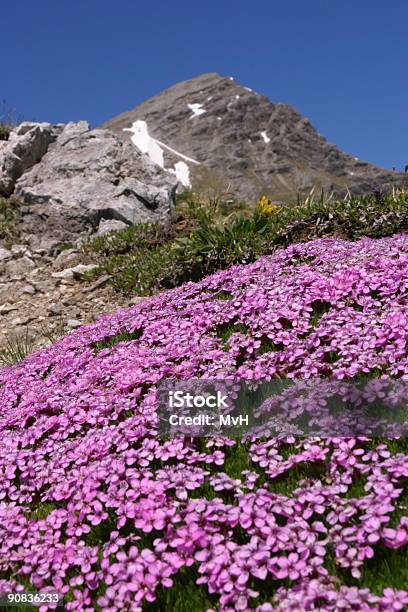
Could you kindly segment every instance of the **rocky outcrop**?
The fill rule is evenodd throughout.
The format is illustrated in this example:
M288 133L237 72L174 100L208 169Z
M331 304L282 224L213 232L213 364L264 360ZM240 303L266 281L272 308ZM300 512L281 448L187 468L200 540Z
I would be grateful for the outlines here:
M50 250L58 243L74 241L80 236L97 230L103 220L114 220L126 225L145 222L164 221L168 218L173 206L177 179L156 165L130 142L126 142L107 130L91 130L85 121L58 126L46 124L21 124L0 150L0 185L6 195L14 194L21 203L20 210L24 232L32 247Z
M49 146L57 137L61 131L63 126L54 126L48 123L33 123L25 122L18 125L10 134L6 141L0 141L0 195L7 196L11 195L14 189L16 181L28 170L40 161L47 151Z
M20 202L21 239L27 241L33 251L51 252L61 242L75 242L86 234L97 232L102 235L108 231L143 222L162 221L168 219L174 203L174 194L178 184L219 192L228 189L241 199L253 201L263 193L277 200L294 199L299 190L307 191L316 186L340 195L348 189L353 193L363 193L403 185L408 179L404 175L387 171L343 153L317 133L309 121L288 105L275 103L228 78L211 73L178 84L134 109L108 122L100 129L91 129L86 122L52 125L48 123L22 123L13 130L6 141L0 141L0 196L16 196Z
M141 127L149 136L149 142L162 148L165 168L181 161L189 166L193 184L199 187L215 185L218 189L230 185L233 193L246 200L255 200L262 192L279 201L296 197L299 190L309 190L314 186L340 194L349 189L354 193L364 193L404 183L403 175L382 169L344 153L318 133L310 123L289 105L272 103L268 98L240 85L232 79L210 73L178 84L131 110L105 123L102 127L111 130L124 140L134 139Z

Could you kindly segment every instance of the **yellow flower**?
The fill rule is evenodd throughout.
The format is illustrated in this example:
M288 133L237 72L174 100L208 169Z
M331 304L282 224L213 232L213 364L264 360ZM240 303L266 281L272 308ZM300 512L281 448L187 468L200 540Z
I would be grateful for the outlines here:
M262 214L266 215L270 215L275 213L279 210L279 206L273 203L269 198L264 195L259 200L257 205Z

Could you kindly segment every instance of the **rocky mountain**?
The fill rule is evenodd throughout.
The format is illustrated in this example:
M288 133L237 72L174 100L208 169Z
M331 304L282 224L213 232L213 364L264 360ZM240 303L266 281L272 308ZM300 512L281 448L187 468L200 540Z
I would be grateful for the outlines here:
M18 200L24 238L32 248L49 250L61 242L71 242L86 234L143 222L162 221L169 217L173 205L177 179L154 163L130 142L126 142L108 130L91 130L87 122L54 125L46 123L21 123L10 134L8 140L0 142L0 196L8 197L12 196Z
M91 129L86 122L52 125L48 123L21 123L12 130L7 140L0 140L0 196L18 199L21 219L21 239L33 249L50 252L61 243L74 243L85 235L119 228L136 223L167 220L172 210L177 186L193 186L202 191L230 192L249 203L264 193L276 200L294 199L300 190L309 191L313 186L341 194L348 188L352 193L363 193L403 184L404 175L390 172L345 154L318 134L309 122L288 105L275 103L228 78L211 73L176 85L132 110L113 119L97 129Z
M309 190L314 186L340 194L348 189L354 193L372 192L377 189L389 188L393 184L401 184L404 179L402 174L393 173L344 153L318 133L308 120L287 104L275 104L266 97L240 85L233 79L210 73L177 84L133 109L106 122L101 127L112 131L123 140L130 140L156 163L169 169L185 184L230 186L232 191L243 199L252 200L262 193L279 200L292 198L301 190Z

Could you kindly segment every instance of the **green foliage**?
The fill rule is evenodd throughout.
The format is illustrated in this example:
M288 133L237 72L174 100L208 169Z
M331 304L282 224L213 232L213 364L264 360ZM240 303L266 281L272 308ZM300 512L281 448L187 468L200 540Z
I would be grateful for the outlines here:
M0 239L4 239L8 243L12 243L17 238L18 234L17 225L20 217L19 202L13 198L4 198L0 197Z
M6 141L8 140L11 129L11 127L9 124L1 123L0 121L0 141Z
M9 108L6 102L6 100L2 100L0 106L0 141L6 141L9 139L9 135L13 128L17 123L16 115L14 110Z
M292 208L286 208L278 223L279 227L277 232L278 236L288 244L301 240L308 240L324 236L338 236L351 240L355 240L363 236L378 238L389 236L408 229L408 190L395 191L395 190L387 194L377 192L371 195L348 197L339 201L333 201L321 199L317 201L313 199Z
M125 293L135 292L140 295L148 295L166 288L174 287L188 281L196 281L220 269L224 269L236 264L249 263L281 246L325 236L338 236L352 241L364 236L377 238L408 230L408 191L394 191L388 194L377 193L369 196L348 196L344 199L335 201L322 195L317 199L313 192L293 205L283 205L271 214L266 214L258 207L245 207L232 201L227 203L220 198L203 198L188 190L178 196L176 211L173 222L167 225L153 224L134 226L96 238L84 246L85 255L100 266L86 276L90 279L106 274L111 275L113 287Z
M228 217L215 222L208 220L203 220L189 236L177 239L172 247L172 253L173 259L178 268L177 284L190 280L198 280L204 276L216 270L226 268L238 263L249 263L255 260L262 247L268 227L268 219L255 212L251 218L245 218L242 214L238 214L232 218Z
M101 341L96 342L94 346L95 351L98 352L106 348L110 348L120 342L127 342L138 339L143 335L143 330L137 330L133 332L123 332L114 336L105 339Z
M74 244L71 242L64 242L57 245L56 250L57 254L59 254L63 252L74 248Z
M147 612L161 612L165 611L172 612L204 612L211 609L216 609L216 597L209 594L207 589L200 588L195 581L200 577L194 565L193 567L183 568L178 572L175 585L171 588L167 588L163 587L159 588L154 602L144 604L143 609Z
M56 319L54 319L52 324L43 323L40 327L41 335L48 340L49 343L51 344L55 342L62 337L67 333L66 326L62 317Z
M150 250L163 245L175 237L176 233L175 227L170 224L164 225L157 223L151 224L143 224L131 226L121 231L111 231L102 236L99 236L84 245L84 253L93 253L105 256L115 256L133 252Z
M34 343L29 334L28 328L26 327L25 333L21 335L16 334L8 337L5 348L0 351L0 365L6 366L10 366L20 362L29 354L34 350Z

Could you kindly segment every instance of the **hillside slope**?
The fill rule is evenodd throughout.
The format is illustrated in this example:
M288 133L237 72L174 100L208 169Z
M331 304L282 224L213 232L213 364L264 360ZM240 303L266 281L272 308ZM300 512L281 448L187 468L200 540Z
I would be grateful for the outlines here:
M185 603L198 612L210 609L273 611L361 609L377 611L400 610L408 603L406 580L408 529L406 440L381 444L367 438L295 438L291 435L242 443L222 437L204 440L185 436L162 440L157 431L157 384L169 377L187 380L194 377L252 381L273 378L347 377L384 374L405 381L408 376L407 340L408 240L406 234L379 240L364 239L353 243L337 239L323 239L283 249L248 266L237 266L153 297L80 329L14 367L0 370L0 562L0 593L25 587L37 590L55 589L65 597L64 608L68 611L186 610ZM406 384L398 387L406 401Z

